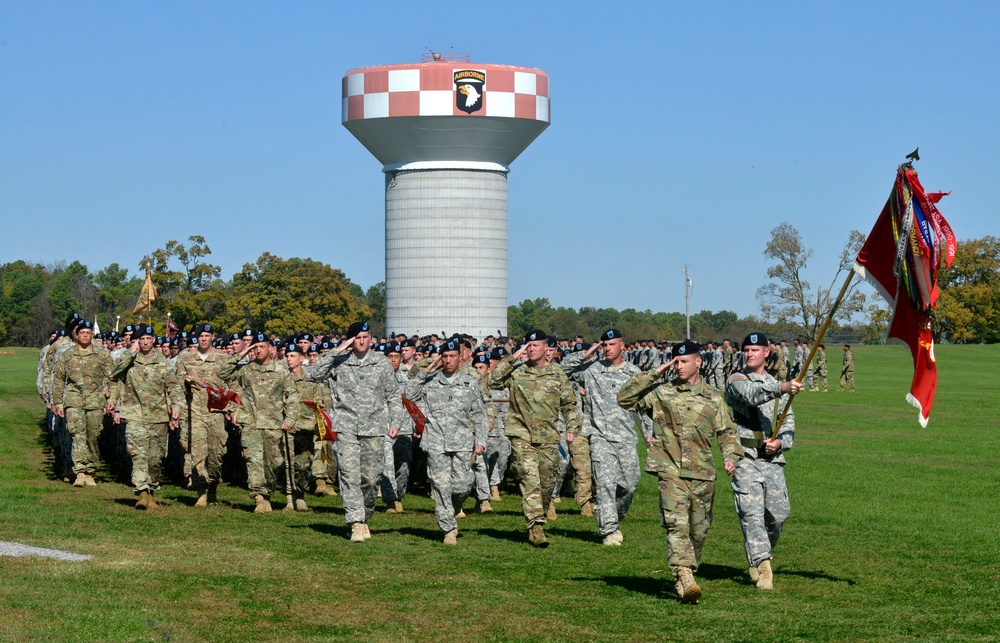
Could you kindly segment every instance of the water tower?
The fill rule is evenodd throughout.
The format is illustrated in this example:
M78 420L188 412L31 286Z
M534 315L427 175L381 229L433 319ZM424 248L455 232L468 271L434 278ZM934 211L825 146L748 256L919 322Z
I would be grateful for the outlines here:
M382 163L385 176L385 234L387 330L412 334L465 332L481 338L507 328L507 174L511 163L549 125L549 82L545 72L532 68L470 62L467 54L425 54L421 63L365 67L347 71L342 82L342 124Z

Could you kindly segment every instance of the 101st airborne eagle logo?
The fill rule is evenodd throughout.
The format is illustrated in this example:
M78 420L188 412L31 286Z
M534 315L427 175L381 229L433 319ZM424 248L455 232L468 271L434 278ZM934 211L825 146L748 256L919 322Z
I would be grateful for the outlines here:
M469 114L479 111L483 105L483 96L486 78L485 72L476 70L456 70L453 75L455 86L456 105L458 109Z

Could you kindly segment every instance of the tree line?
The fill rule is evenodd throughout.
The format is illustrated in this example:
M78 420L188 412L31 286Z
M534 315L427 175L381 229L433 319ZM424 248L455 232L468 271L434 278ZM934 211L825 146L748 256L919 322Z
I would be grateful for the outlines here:
M146 267L150 267L159 296L145 322L153 324L159 334L166 334L167 315L182 330L205 320L224 330L260 328L283 335L305 330L336 331L361 318L369 319L378 335L385 329L385 284L377 283L366 290L351 281L341 270L311 259L278 257L266 252L225 281L219 266L211 263L211 251L203 236L191 236L183 243L172 240L142 259L135 273L115 263L94 272L78 261L45 266L19 260L0 265L0 346L40 346L71 312L77 311L98 322L102 331L139 320L132 312L138 300ZM768 270L768 281L757 291L761 314L742 317L729 310L699 312L690 317L691 338L699 342L737 340L754 329L782 338L811 338L829 310L832 295L865 237L853 230L844 246L838 270L829 286L812 287L804 277L811 254L794 227L784 222L774 229L763 254L774 262ZM989 236L960 242L952 268L940 275L941 302L933 314L938 341L961 343L1000 342L1000 238ZM517 337L536 327L563 337L582 336L590 341L609 327L619 328L627 338L674 342L685 338L687 321L682 313L631 309L554 307L547 298L535 298L508 307L508 333ZM829 342L879 343L883 340L890 313L877 297L868 298L854 286L827 336Z

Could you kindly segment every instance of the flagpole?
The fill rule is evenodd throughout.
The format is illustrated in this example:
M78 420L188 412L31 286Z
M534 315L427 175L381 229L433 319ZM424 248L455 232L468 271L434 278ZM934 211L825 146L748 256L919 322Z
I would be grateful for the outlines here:
M818 347L830 325L836 312L841 304L844 297L855 275L854 269L849 269L847 277L831 309L827 318L813 342L809 353L796 380L801 384L809 366L818 348ZM796 393L790 393L789 398L775 424L772 432L772 436L776 436L786 417Z

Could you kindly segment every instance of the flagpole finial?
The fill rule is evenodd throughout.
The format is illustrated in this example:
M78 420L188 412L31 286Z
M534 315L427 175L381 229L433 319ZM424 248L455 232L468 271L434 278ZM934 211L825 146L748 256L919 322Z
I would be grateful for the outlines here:
M919 147L918 147L904 158L911 162L920 160L919 153Z

